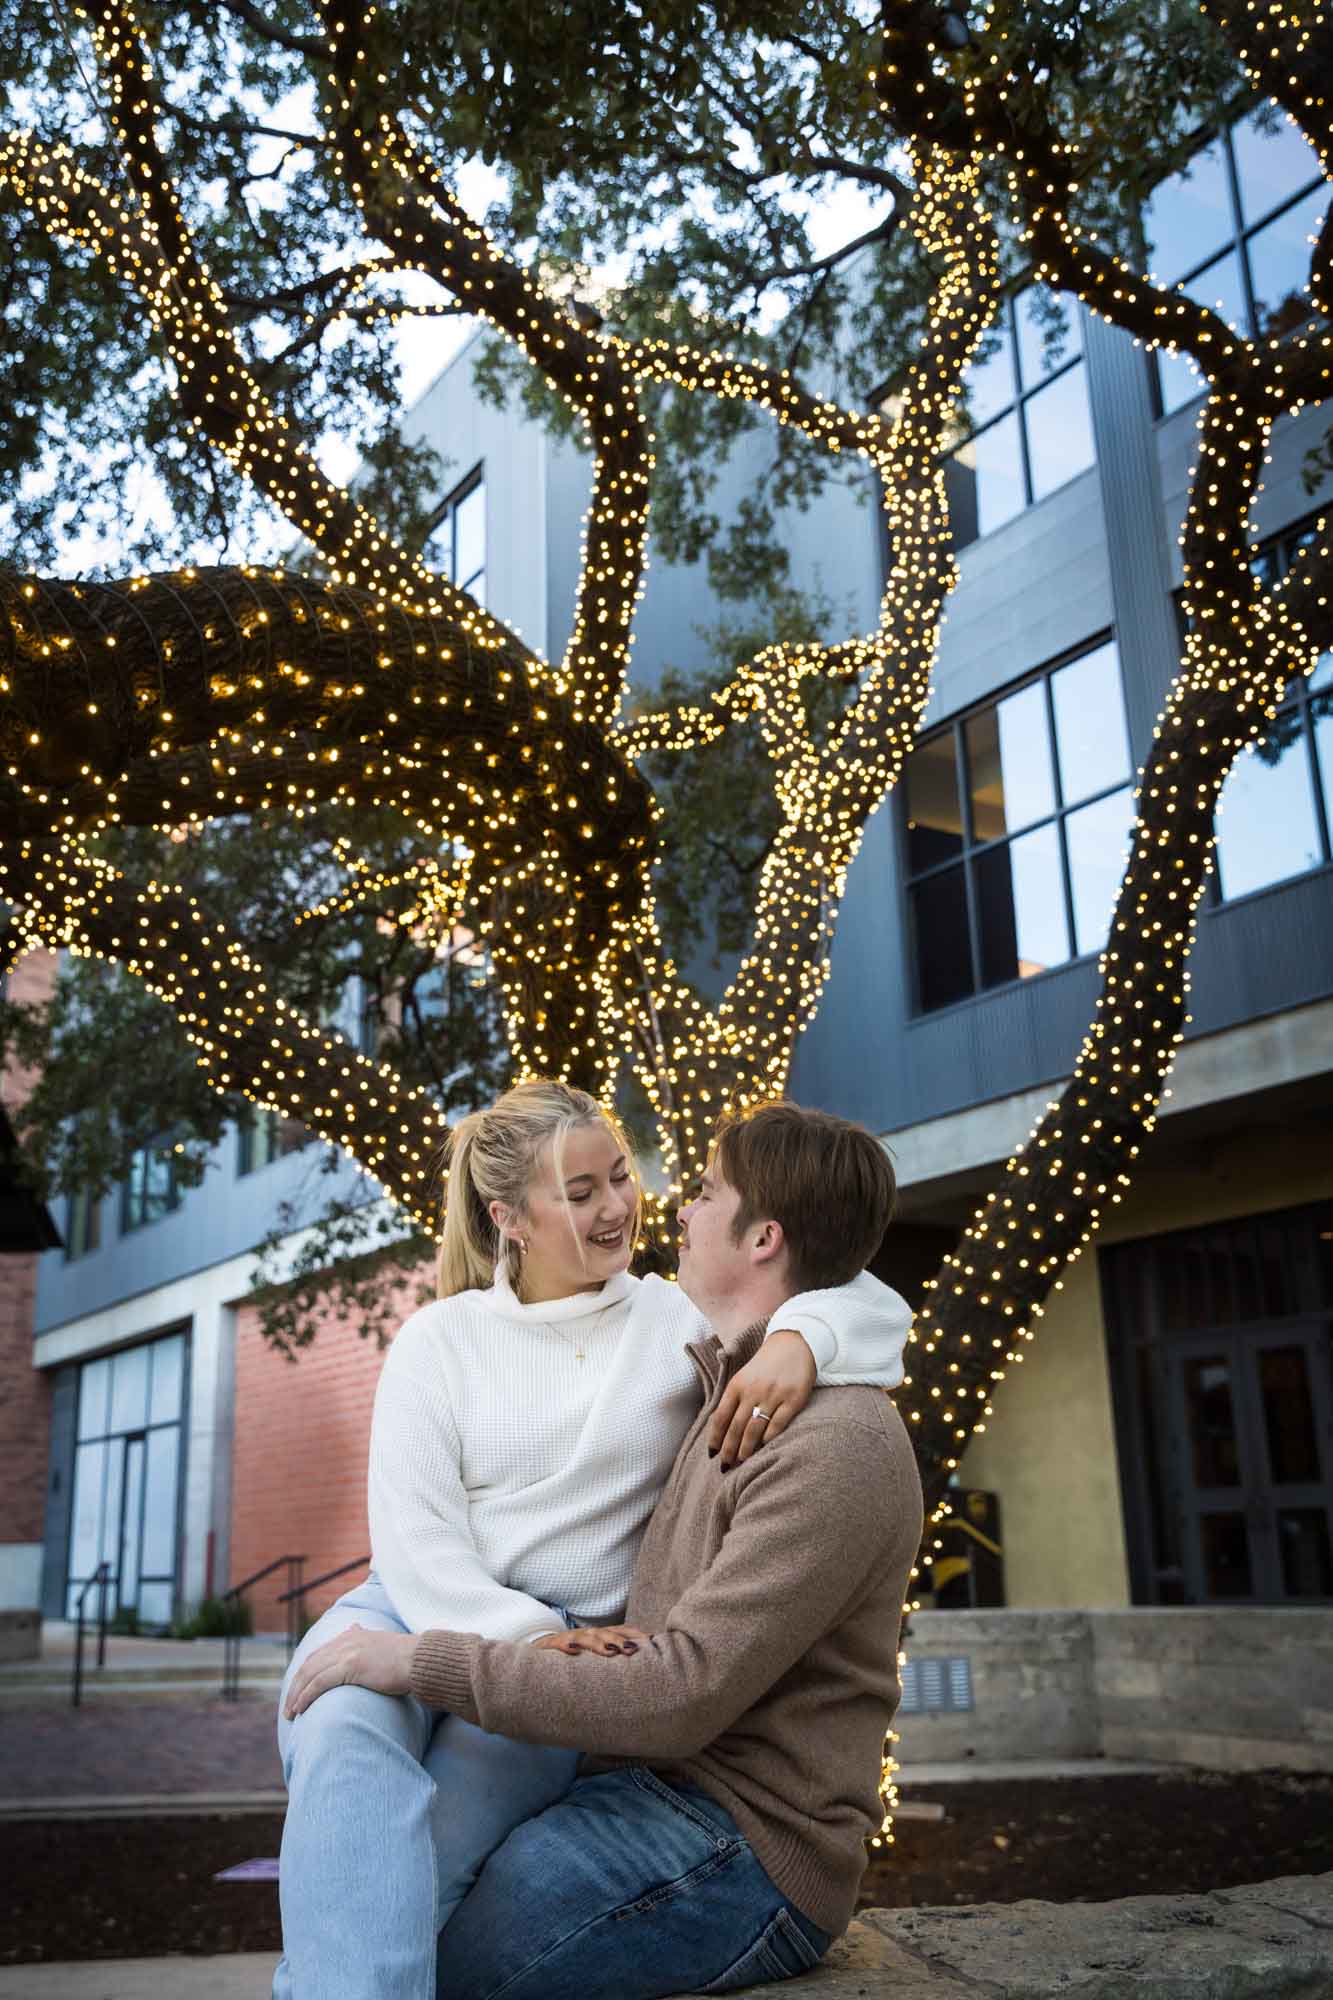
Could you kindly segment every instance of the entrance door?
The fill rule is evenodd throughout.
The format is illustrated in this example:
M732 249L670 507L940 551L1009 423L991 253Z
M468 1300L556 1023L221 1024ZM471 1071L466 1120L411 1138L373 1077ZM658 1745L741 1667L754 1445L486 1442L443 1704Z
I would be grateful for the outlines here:
M182 1470L186 1335L177 1333L88 1362L81 1370L64 1615L73 1618L83 1585L102 1562L108 1564L108 1610L134 1611L144 1625L166 1626L174 1614L177 1587L178 1521ZM97 1600L90 1596L89 1609L96 1616Z
M1333 1597L1333 1324L1295 1326L1256 1337L1249 1360L1254 1372L1265 1483L1260 1531L1270 1546L1275 1586L1271 1601L1309 1602Z
M1168 1402L1181 1522L1181 1558L1189 1603L1297 1603L1333 1599L1333 1398L1330 1381L1330 1327L1326 1324L1292 1321L1277 1327L1255 1327L1174 1338L1167 1347Z

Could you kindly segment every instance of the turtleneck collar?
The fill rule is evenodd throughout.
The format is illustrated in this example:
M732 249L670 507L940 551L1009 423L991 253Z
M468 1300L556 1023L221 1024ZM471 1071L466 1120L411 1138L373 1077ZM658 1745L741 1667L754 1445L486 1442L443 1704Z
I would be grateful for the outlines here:
M496 1268L493 1286L484 1296L490 1309L505 1319L519 1324L547 1325L589 1317L621 1304L630 1297L637 1281L626 1271L617 1274L595 1291L579 1292L563 1298L554 1298L530 1304L520 1301L511 1286L502 1262Z

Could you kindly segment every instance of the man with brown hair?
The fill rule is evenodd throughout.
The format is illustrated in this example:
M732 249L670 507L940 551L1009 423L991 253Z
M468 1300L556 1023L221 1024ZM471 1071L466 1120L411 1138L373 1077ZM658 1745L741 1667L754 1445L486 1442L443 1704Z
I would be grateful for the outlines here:
M640 1551L625 1627L553 1635L530 1647L451 1632L346 1634L309 1661L289 1696L297 1711L329 1686L350 1681L447 1709L490 1731L591 1753L568 1795L508 1836L440 1936L439 1991L450 2000L652 1999L686 1990L717 1992L791 1976L815 1964L852 1915L868 1837L878 1827L881 1748L898 1700L897 1645L901 1611L922 1525L921 1491L909 1440L890 1399L873 1387L824 1387L760 1454L742 1456L745 1431L763 1432L769 1413L737 1409L728 1382L758 1346L770 1314L802 1288L843 1283L873 1256L893 1211L894 1185L889 1161L868 1131L840 1119L777 1102L722 1125L697 1197L681 1210L680 1283L711 1321L712 1337L690 1348L705 1385L704 1407L681 1449Z

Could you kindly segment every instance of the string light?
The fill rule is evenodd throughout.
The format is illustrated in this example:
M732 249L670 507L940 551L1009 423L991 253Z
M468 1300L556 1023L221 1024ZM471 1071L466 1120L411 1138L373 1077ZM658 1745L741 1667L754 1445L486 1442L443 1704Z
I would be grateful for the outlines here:
M794 1042L822 995L835 916L867 821L898 777L925 708L943 605L954 580L940 446L998 295L995 223L980 193L982 165L998 154L1036 274L1150 343L1184 347L1211 383L1185 536L1186 654L1139 782L1136 839L1102 964L1103 992L1068 1089L1014 1158L935 1283L900 1399L934 1497L992 1411L991 1395L1031 1338L1045 1299L1125 1189L1184 1031L1188 948L1209 862L1216 795L1238 749L1260 737L1290 672L1312 670L1317 651L1300 611L1315 560L1308 550L1276 590L1250 571L1244 526L1273 421L1328 393L1333 347L1321 328L1285 344L1249 341L1192 300L1149 284L1068 221L1072 163L1055 134L1014 124L1002 62L957 89L941 80L929 39L875 79L911 143L914 192L903 219L937 272L919 350L890 411L863 415L810 395L785 371L665 342L629 342L588 326L496 247L379 100L368 7L326 9L331 71L323 112L350 200L386 252L377 272L423 271L522 350L583 425L594 459L572 634L561 660L548 662L394 539L321 469L246 366L218 287L200 263L159 147L156 90L131 11L101 0L78 13L90 31L130 192L105 188L69 150L18 132L0 137L0 179L54 234L88 247L142 298L171 363L186 420L272 501L329 566L326 584L251 565L82 585L0 575L0 763L6 788L0 888L17 911L16 948L37 940L118 959L174 1008L214 1084L277 1107L353 1155L427 1227L442 1113L429 1097L283 1005L249 954L189 896L158 883L135 886L92 852L96 835L117 824L179 829L221 814L366 805L403 813L435 853L466 858L391 884L349 861L346 898L403 888L400 922L449 926L482 904L516 1070L568 1075L609 1096L626 1049L658 1120L672 1199L701 1167L717 1112L782 1091ZM767 647L707 703L636 719L623 714L634 610L643 588L653 450L638 394L648 384L748 402L879 480L891 558L877 629L850 642ZM651 894L656 808L636 766L646 754L685 753L744 723L758 731L781 815L761 877L749 950L716 1008L691 993L665 950ZM814 674L852 687L843 720L821 741L807 720L801 685ZM1272 93L1270 55L1254 56L1255 86ZM1272 32L1272 9L1248 5L1257 33Z

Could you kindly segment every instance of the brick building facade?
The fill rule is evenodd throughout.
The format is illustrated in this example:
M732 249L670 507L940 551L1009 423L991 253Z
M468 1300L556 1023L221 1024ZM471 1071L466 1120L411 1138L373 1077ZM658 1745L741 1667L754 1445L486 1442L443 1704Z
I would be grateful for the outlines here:
M12 1250L0 1256L0 1640L6 1653L33 1650L40 1592L51 1411L50 1379L33 1369L32 1348L39 1251L35 1248ZM8 977L8 993L15 1000L40 1000L50 989L54 965L50 953L32 951L19 960ZM12 1123L31 1086L31 1076L9 1062L0 1075L0 1103Z
M232 1581L241 1581L284 1554L303 1555L305 1582L365 1555L370 1548L366 1501L366 1467L372 1405L384 1353L348 1320L329 1317L311 1345L289 1360L263 1339L256 1308L243 1305L236 1314L230 1568ZM256 1630L281 1630L286 1614L277 1597L287 1586L284 1571L256 1586L250 1597ZM308 1596L304 1615L312 1619L357 1579L356 1570ZM413 1309L405 1298L402 1317Z

